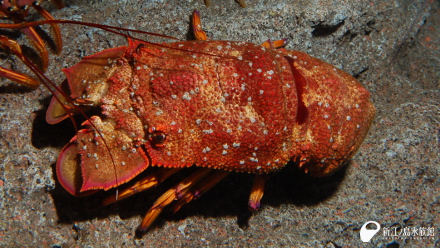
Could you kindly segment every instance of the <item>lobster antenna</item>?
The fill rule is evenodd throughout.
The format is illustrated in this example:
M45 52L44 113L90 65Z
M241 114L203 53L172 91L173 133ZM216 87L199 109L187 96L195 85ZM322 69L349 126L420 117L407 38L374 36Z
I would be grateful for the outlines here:
M232 56L222 56L203 52L197 51L192 51L185 49L170 47L166 45L147 41L121 32L119 31L125 31L142 34L154 36L174 40L183 41L179 39L171 36L144 31L133 29L112 26L108 25L96 24L94 23L59 19L61 20L43 20L32 22L26 22L10 24L11 23L4 24L0 24L0 28L17 29L32 27L48 24L74 24L84 26L97 28L111 33L123 36L127 38L144 42L149 44L155 46L182 51L184 52L201 54L209 56L220 57L224 59L229 59L240 60L236 57Z

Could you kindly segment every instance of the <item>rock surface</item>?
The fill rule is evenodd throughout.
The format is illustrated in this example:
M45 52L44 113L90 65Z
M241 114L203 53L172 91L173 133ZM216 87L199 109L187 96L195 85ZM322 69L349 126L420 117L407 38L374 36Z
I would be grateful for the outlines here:
M208 9L201 0L184 1L176 0L136 1L121 1L68 1L64 9L58 10L45 3L45 5L56 18L77 20L138 29L169 35L182 39L190 39L189 18L194 8L201 12L205 30L212 39L227 40L238 40L260 43L270 39L290 38L288 48L302 51L335 65L353 75L370 91L377 110L377 115L367 138L349 165L331 177L314 179L289 167L281 173L275 174L267 184L262 209L249 218L247 199L252 183L252 175L235 174L227 178L200 199L188 205L176 215L166 214L161 217L153 229L144 235L135 235L135 231L145 213L152 203L171 183L106 208L99 208L99 200L112 192L86 198L76 199L65 192L55 179L53 167L60 150L76 132L69 120L54 126L46 124L43 117L51 94L43 87L32 90L3 79L0 83L0 246L25 247L33 246L54 247L163 246L264 246L361 247L359 231L364 223L371 220L379 222L383 228L370 242L373 247L433 247L439 245L440 211L439 201L440 127L440 15L439 2L434 0L416 1L401 0L387 1L314 1L248 0L245 9L232 0L212 0ZM51 64L47 74L54 82L61 83L64 77L60 69L75 64L84 56L108 48L125 44L124 38L97 29L72 25L61 25L65 45L60 56L51 55ZM393 237L383 231L395 229L399 232L414 228L432 228L434 236L416 235ZM1 56L3 67L24 70L19 61L3 52ZM7 32L24 44L28 41L18 32ZM31 11L30 20L42 19L39 15ZM152 41L161 40L153 36Z

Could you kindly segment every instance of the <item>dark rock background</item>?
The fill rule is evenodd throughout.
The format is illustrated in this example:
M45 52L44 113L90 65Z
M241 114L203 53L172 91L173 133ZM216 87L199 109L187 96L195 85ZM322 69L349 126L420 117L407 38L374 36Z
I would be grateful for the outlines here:
M205 30L212 39L249 41L256 43L289 37L290 42L287 48L303 51L343 69L354 76L370 90L377 114L367 138L348 166L331 177L319 179L312 178L297 171L290 165L281 173L275 174L267 184L262 209L250 217L247 208L247 199L252 183L252 175L236 174L230 176L200 199L188 205L177 214L162 214L153 229L143 236L134 233L142 217L153 202L171 183L107 208L99 208L98 203L106 193L91 197L78 199L67 194L54 178L54 165L60 150L74 134L74 128L69 121L53 126L46 124L43 117L51 95L44 87L32 90L2 79L0 85L0 246L25 247L96 247L144 245L149 246L240 246L385 247L435 247L439 245L440 209L439 203L440 75L440 17L439 1L431 0L413 1L403 0L381 1L315 1L247 0L248 7L242 8L233 0L212 0L208 9L201 0L184 1L174 0L138 1L68 1L64 9L58 10L49 3L43 4L56 18L77 20L138 29L165 34L182 39L190 39L189 18L194 8L201 12ZM60 56L52 55L50 67L47 74L54 82L62 83L63 77L60 69L76 64L84 56L109 48L125 44L125 38L92 28L72 25L61 25L65 46ZM362 243L359 237L360 227L369 220L377 221L385 228L395 228L399 232L405 228L434 228L434 236L387 237L381 230L368 245ZM2 67L25 71L19 60L3 51L0 55ZM32 48L20 32L0 30L5 34ZM32 11L29 20L38 20L42 17ZM50 29L44 27L47 33L50 38ZM152 42L161 40L153 37Z

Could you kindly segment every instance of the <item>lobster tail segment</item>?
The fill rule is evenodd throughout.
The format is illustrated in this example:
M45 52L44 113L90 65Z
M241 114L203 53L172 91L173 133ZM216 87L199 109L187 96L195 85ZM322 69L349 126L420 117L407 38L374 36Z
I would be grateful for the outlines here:
M289 63L294 78L298 96L297 122L292 135L298 141L295 145L291 156L294 161L298 162L301 169L315 176L325 176L333 173L343 166L345 162L349 160L361 144L369 129L375 113L375 109L370 99L370 94L355 78L343 71L329 64L298 51L288 51L286 58Z

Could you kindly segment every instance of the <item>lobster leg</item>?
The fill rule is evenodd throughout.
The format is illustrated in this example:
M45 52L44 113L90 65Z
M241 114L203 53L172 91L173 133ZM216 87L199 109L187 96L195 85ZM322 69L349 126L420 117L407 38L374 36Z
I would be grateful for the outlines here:
M256 175L255 178L253 186L251 192L248 205L249 205L249 208L252 212L258 210L260 206L260 202L264 194L264 189L266 180L264 175Z
M40 0L36 1L0 1L0 17L8 18L15 23L22 23L26 21L25 18L28 14L29 7L32 7L43 16L46 20L54 20L53 16L39 5L43 2ZM42 39L33 27L25 27L20 30L30 39L37 51L41 60L42 66L43 71L46 71L48 66L48 52ZM54 32L55 36L55 41L58 55L61 51L62 47L62 42L61 33L59 28L57 24L50 24ZM56 0L54 1L58 8L63 8L65 3L61 0Z
M153 205L149 210L145 216L139 228L140 231L146 231L151 225L159 215L166 206L170 204L176 199L180 199L190 190L201 180L207 176L213 169L207 168L201 168L181 182L174 187L165 192L162 196L157 199Z
M285 39L274 41L268 40L261 44L261 46L266 47L264 48L269 48L276 49L284 47L288 43L288 39L287 38Z
M200 18L200 13L196 10L193 11L192 20L192 27L194 35L197 41L198 40L206 40L208 39L206 34L203 30Z
M38 86L40 84L38 80L25 74L20 73L7 69L0 67L0 77L6 78L21 84L34 88Z
M58 54L60 54L62 49L62 40L61 33L60 29L58 25L54 23L53 23L51 24L50 24L54 32L56 45L57 53ZM50 20L55 20L52 15L39 5L33 5L34 9L36 9L45 19Z
M35 88L36 87L40 84L39 81L27 75L3 68L0 67L0 76L3 77L7 78L20 84ZM4 49L12 51L12 52L22 60L23 60L23 56L22 51L20 46L17 42L10 39L4 36L0 35L0 47Z
M221 170L223 171L216 171L212 173L212 174L205 178L196 185L189 191L179 199L176 203L173 208L173 212L175 213L184 205L188 203L194 199L197 199L206 192L218 183L229 174L229 171L225 171Z
M121 191L116 196L112 196L105 198L102 202L102 206L107 206L115 202L126 198L138 193L149 189L159 184L168 178L172 175L181 170L181 168L167 169L169 168L161 168L154 172L148 175L148 176L137 182L132 186Z
M21 30L31 41L33 45L36 49L41 59L42 67L43 71L47 71L48 63L49 59L48 52L42 39L33 27L25 27L27 28L22 28ZM25 20L23 16L20 12L13 12L15 13L10 13L9 18L15 23L20 23L25 21Z

